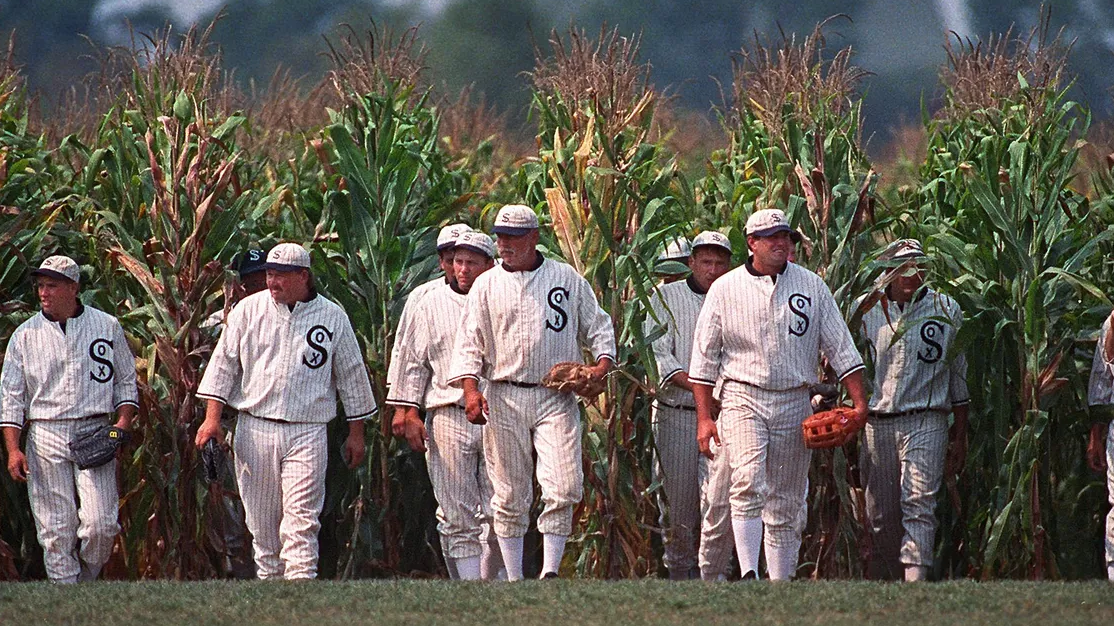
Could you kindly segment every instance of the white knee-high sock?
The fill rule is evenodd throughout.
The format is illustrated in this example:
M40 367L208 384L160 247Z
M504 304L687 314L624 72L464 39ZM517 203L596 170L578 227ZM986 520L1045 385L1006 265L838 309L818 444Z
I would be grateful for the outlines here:
M552 534L543 534L543 548L544 550L543 563L541 574L543 576L548 573L558 573L563 556L567 539L568 536Z
M757 577L758 571L758 562L762 544L763 532L763 523L761 517L738 519L733 517L731 521L740 568L741 575L745 577L748 571L753 571Z
M770 580L775 581L786 581L793 577L796 571L799 552L799 546L784 546L774 547L767 545L766 552L767 564Z
M523 580L523 537L503 537L499 536L498 541L507 575L507 579L511 581Z
M483 551L481 555L480 576L482 580L491 580L506 579L506 572L501 552L497 541L491 541L483 543Z
M455 559L457 574L460 580L476 580L480 579L481 559L478 555L473 557L464 557Z

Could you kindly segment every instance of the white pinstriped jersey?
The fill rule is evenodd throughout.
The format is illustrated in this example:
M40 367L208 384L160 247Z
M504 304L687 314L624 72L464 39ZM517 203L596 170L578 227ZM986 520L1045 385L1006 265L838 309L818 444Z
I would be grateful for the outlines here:
M394 341L392 345L391 358L388 368L386 384L389 389L398 383L406 363L407 357L403 349L410 341L408 334L412 325L412 319L414 310L423 297L437 288L447 284L447 279L444 275L423 283L412 290L405 302L394 337Z
M600 307L590 286L570 265L545 258L536 269L528 271L509 271L499 266L479 276L469 292L460 329L457 336L449 379L450 384L456 384L464 378L483 378L494 381L512 381L537 385L554 364L565 361L583 362L582 346L589 350L596 361L605 357L615 360L615 336L611 318Z
M70 420L111 413L125 403L138 407L135 362L121 326L116 318L93 307L83 306L77 315L67 320L64 332L59 323L51 321L40 312L19 326L10 339L0 375L0 426L22 428L26 420Z
M697 323L689 378L695 383L713 386L718 376L774 391L795 389L818 382L819 356L822 352L840 379L863 367L862 359L855 347L850 333L828 288L819 276L792 262L775 278L755 274L749 263L725 274L711 286Z
M412 326L408 335L408 343L405 347L407 358L397 386L392 388L387 403L411 406L428 410L449 405L463 405L463 390L449 386L447 376L453 355L453 346L463 313L467 295L456 291L448 283L441 286L427 293L413 311Z
M691 278L659 286L651 301L654 316L648 316L644 325L646 334L652 333L659 325L665 326L665 334L652 342L659 378L658 400L674 407L694 407L695 403L692 392L670 383L673 376L687 371L691 358L696 323L706 295L694 290Z
M1088 406L1114 404L1114 364L1105 361L1103 354L1103 347L1107 334L1110 330L1110 320L1108 316L1103 322L1093 358L1088 387Z
M340 399L348 420L367 418L375 414L376 406L365 366L353 331L347 316L339 306L319 295L308 302L298 302L292 312L286 305L276 303L267 290L245 298L230 312L227 325L220 337L199 386L197 397L220 401L236 409L261 418L303 423L331 421L337 414L336 400Z
M950 411L952 406L966 404L969 400L966 378L967 365L964 353L953 354L954 341L963 319L962 311L954 299L926 288L916 300L905 305L904 310L885 296L864 314L862 321L864 337L869 343L870 356L874 365L873 390L869 409L884 413L898 413L917 410Z

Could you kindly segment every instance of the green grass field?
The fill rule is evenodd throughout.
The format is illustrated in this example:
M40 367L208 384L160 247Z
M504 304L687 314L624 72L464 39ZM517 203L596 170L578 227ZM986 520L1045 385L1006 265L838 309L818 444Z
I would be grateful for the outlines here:
M0 624L16 626L145 624L151 626L244 625L332 626L371 623L396 624L546 624L550 626L645 623L700 625L710 623L776 624L888 624L902 626L927 626L937 624L996 624L1052 626L1062 624L1110 624L1114 619L1114 585L1099 581L1083 583L955 582L909 586L861 582L731 583L673 583L657 580L621 582L581 581L530 582L519 584L450 583L445 581L388 581L291 583L229 582L179 583L100 583L62 588L42 583L0 584Z

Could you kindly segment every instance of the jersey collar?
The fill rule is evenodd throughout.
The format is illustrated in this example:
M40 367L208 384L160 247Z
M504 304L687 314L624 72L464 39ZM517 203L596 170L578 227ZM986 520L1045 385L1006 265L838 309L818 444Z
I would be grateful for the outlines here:
M706 295L707 291L700 288L692 276L686 277L686 283L690 290L694 293L698 295Z
M544 256L539 252L536 251L536 258L532 267L524 270L512 270L506 267L505 263L500 263L499 266L509 273L522 272L532 272L537 270L541 267L545 260Z

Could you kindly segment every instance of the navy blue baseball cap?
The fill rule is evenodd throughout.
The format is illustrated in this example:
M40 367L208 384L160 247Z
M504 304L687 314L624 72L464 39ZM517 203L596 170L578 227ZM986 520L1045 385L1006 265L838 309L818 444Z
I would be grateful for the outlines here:
M265 269L267 251L256 249L247 249L239 257L236 267L240 278L242 279L251 274Z

